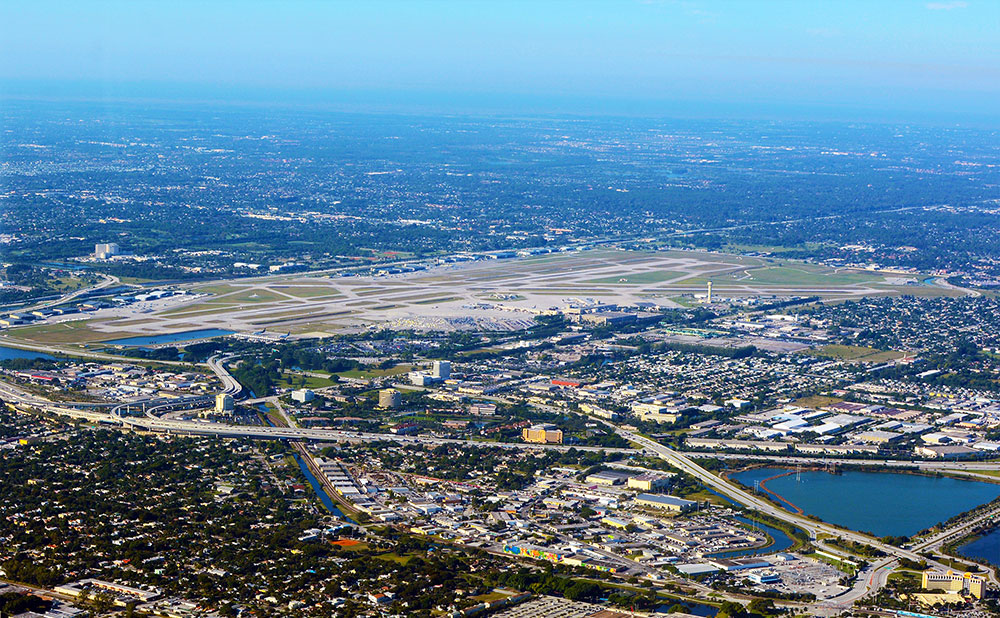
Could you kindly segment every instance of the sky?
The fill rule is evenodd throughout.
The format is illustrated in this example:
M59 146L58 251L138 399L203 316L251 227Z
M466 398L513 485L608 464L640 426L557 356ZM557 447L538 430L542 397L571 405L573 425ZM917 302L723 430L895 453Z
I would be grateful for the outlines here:
M325 102L367 107L429 106L444 110L611 112L646 114L792 114L919 118L1000 120L1000 0L703 0L506 0L224 1L6 0L0 3L0 96L75 96Z

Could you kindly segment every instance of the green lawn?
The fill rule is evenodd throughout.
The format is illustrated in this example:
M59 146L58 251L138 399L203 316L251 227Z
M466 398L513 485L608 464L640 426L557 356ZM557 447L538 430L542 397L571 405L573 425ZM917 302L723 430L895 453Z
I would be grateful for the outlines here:
M57 344L97 342L103 339L128 337L134 334L125 332L111 334L104 332L96 332L91 327L90 320L84 319L52 324L47 324L8 329L7 334L12 337L43 343Z
M336 380L300 374L295 372L284 371L281 378L277 383L277 387L317 389L337 384ZM304 385L299 382L299 377L304 378Z
M396 562L401 565L405 565L414 557L408 554L404 556L401 556L393 551L392 553L383 554L376 557L381 560Z
M902 358L905 353L893 350L883 351L868 347L831 344L811 351L810 353L814 355L839 360L879 363Z
M764 285L815 286L840 286L882 282L884 278L878 275L854 271L839 271L803 265L797 266L780 266L756 268L749 271L751 277L741 280L741 282Z
M404 364L388 369L382 370L378 369L368 370L354 370L338 373L339 376L354 378L370 379L390 375L400 375L408 372L414 369L412 365Z

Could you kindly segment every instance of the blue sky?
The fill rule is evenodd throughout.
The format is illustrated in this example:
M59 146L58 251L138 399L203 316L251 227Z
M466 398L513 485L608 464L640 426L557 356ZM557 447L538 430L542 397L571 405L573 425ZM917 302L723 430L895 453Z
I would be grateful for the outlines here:
M836 109L892 116L1000 117L1000 0L853 0L725 1L672 0L396 1L189 1L8 0L0 4L0 86L10 94L41 92L155 93L157 97L188 96L199 91L222 97L254 92L259 97L403 104L407 101L542 110L547 106L583 111L599 108L648 111Z

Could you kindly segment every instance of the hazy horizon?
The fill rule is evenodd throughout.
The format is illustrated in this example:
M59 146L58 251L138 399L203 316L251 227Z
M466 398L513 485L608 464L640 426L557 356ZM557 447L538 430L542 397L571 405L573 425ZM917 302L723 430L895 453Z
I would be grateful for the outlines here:
M1000 87L1000 4L974 1L872 3L714 2L679 1L548 3L373 2L369 3L264 2L172 3L165 5L114 2L76 3L54 0L0 8L0 96L8 98L191 100L328 106L378 111L675 116L791 117L799 119L1000 124L996 101Z

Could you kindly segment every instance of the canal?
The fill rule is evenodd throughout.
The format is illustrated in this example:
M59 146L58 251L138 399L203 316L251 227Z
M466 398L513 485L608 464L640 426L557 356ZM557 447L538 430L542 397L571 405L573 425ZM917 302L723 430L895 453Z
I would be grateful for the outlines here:
M346 516L339 508L312 472L304 459L296 452L293 456L303 474L323 504L331 514L353 524L357 524L357 522Z

